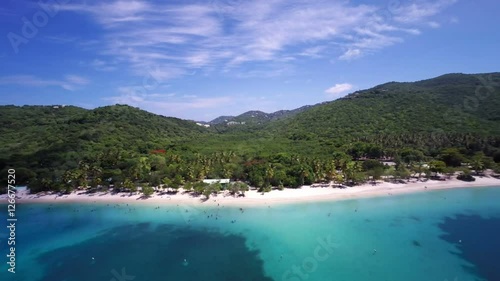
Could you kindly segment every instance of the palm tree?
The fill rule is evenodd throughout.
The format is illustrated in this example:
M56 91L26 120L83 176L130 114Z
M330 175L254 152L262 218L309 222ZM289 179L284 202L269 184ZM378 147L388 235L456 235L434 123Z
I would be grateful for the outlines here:
M413 169L417 174L418 172L418 180L420 181L421 178L423 173L424 173L426 169L425 168L423 163L421 162L418 163L413 165Z
M102 168L96 165L92 165L89 170L89 174L92 180L91 181L91 186L94 187L98 187L102 182L101 176L102 174Z
M124 180L123 187L131 192L133 192L137 191L137 188L135 184L128 178L127 178Z
M268 185L272 180L274 176L274 168L272 164L267 164L265 170L265 184Z
M343 169L342 167L343 175L343 176L346 182L354 183L357 173L361 171L361 169L357 162L353 161L347 161L349 162L345 162Z
M326 173L326 178L330 181L332 181L335 177L337 173L336 165L334 160L332 160L327 164L326 168L327 172Z
M79 176L80 171L78 170L69 170L65 172L62 178L62 179L64 183L67 187L76 188L78 187L78 181L80 174Z
M312 164L314 176L314 181L316 182L324 179L323 165L321 161L317 159L314 159Z
M232 168L229 164L225 164L224 166L223 164L222 171L222 176L225 178L230 178L233 172Z
M89 174L90 166L87 162L82 160L82 161L79 162L79 167L77 171L78 179L77 178L79 187L87 188L89 184L88 182L88 178Z
M139 160L138 164L138 168L141 174L141 176L148 175L151 171L151 164L148 157L140 157Z
M194 168L193 170L193 165L189 165L186 171L186 180L188 181L192 181L195 177Z
M476 175L478 175L484 170L485 166L484 161L483 162L484 155L478 154L472 158L471 165L473 170L475 171Z

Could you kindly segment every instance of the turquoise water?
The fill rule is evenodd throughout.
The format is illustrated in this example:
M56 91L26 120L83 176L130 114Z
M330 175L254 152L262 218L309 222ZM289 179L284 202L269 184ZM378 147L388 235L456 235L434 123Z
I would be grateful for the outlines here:
M136 204L20 204L17 211L16 246L16 274L7 273L6 257L1 264L0 280L26 281L31 280L49 281L108 280L120 281L187 280L292 280L406 280L457 280L500 280L500 270L496 269L500 254L500 188L470 188L366 199L333 202L307 203L257 207L242 206L211 208L202 205L156 206ZM6 231L3 227L0 237L2 256L7 254ZM2 210L0 220L5 222L7 218Z

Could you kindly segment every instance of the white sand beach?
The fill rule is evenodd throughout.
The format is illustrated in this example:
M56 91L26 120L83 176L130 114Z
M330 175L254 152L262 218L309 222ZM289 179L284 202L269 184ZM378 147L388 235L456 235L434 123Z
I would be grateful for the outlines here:
M29 194L25 191L17 191L17 203L66 203L70 202L89 203L142 203L159 205L164 204L200 204L211 205L215 204L232 205L270 205L280 203L307 202L316 201L330 201L394 195L457 188L468 188L494 186L500 188L500 180L492 177L477 177L475 182L466 182L455 179L443 181L410 182L405 184L400 183L396 184L384 182L380 182L375 185L369 184L346 188L322 187L305 186L295 189L273 190L267 193L261 193L254 189L244 193L246 197L235 197L226 192L219 193L217 196L213 195L206 201L204 196L195 197L181 189L177 194L161 194L157 193L146 199L140 194L99 192L89 194L84 191L76 191L68 195L48 194ZM0 195L0 202L7 202L7 195Z

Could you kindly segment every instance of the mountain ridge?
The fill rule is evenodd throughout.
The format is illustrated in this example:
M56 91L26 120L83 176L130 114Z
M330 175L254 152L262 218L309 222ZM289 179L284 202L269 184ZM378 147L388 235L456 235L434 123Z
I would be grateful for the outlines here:
M422 87L427 87L438 86L446 80L451 79L456 80L457 76L464 78L479 77L487 75L498 75L499 72L469 74L456 72L458 73L448 73L431 78L413 81L397 82L399 81L392 81L380 84L367 89L360 90L350 93L343 97L334 100L321 102L316 104L306 105L294 109L286 110L281 110L269 113L258 110L253 110L245 112L235 116L233 115L222 115L210 121L196 121L199 123L213 125L221 124L233 121L237 122L248 121L249 116L254 115L258 116L260 115L266 117L263 119L270 119L266 121L273 121L279 119L280 114L285 116L283 117L289 117L289 115L294 115L309 108L334 102L338 100L350 99L356 96L357 94L365 92L369 90L378 90L388 86L390 87L394 85L409 85L413 84ZM260 120L265 122L266 120Z
M290 117L311 107L316 105L306 105L304 106L290 110L279 110L274 112L268 113L258 110L252 110L248 111L236 116L220 116L208 122L198 121L198 123L205 124L213 125L226 124L232 124L229 122L234 122L238 123L245 122L255 123L259 124Z

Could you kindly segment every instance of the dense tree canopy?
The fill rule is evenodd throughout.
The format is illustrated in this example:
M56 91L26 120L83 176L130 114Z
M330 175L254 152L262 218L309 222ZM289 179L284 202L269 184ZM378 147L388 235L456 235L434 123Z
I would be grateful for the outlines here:
M88 110L76 107L28 106L0 106L0 178L6 178L8 168L15 168L18 184L28 184L32 191L54 190L65 192L84 186L104 188L112 186L119 190L135 192L138 186L146 186L145 195L151 192L150 186L173 192L181 187L209 196L221 187L198 184L204 178L227 178L268 191L272 187L294 187L324 181L352 184L368 180L377 180L384 176L396 178L407 178L413 174L445 173L450 168L470 167L478 172L490 168L498 170L500 158L500 74L483 75L467 75L453 74L414 83L389 83L364 91L360 91L339 100L300 109L291 113L261 116L258 122L234 126L222 124L206 128L189 121L155 115L129 106L119 105ZM480 101L476 89L489 80L489 95ZM239 184L229 188L234 195L241 194L249 187ZM475 97L478 102L474 109L463 107L463 101ZM394 167L383 165L383 161L396 162ZM3 179L0 186L5 186L7 181Z

